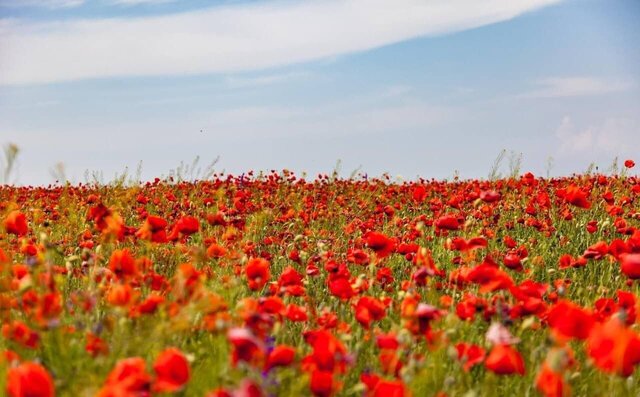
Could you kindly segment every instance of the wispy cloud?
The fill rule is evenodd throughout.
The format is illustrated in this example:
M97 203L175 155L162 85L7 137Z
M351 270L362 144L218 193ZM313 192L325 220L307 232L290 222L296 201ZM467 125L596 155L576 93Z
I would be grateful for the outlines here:
M225 81L230 88L238 88L264 86L285 83L302 79L309 77L311 73L305 72L290 72L288 73L267 74L255 76L228 76Z
M443 34L477 27L510 19L527 12L556 3L561 0L489 0L481 2L470 0L329 0L318 2L260 2L220 6L202 10L165 16L92 20L75 20L46 23L1 20L0 39L2 43L0 61L0 85L44 83L103 77L149 75L173 75L256 70L326 58L367 50L417 37Z
M79 6L84 4L85 0L0 0L0 7L16 8L27 7L42 7L54 9L55 8L69 8Z
M635 149L640 146L640 121L636 119L611 117L606 119L601 123L581 128L577 127L571 117L565 116L556 130L556 138L560 141L559 150L561 154L588 155L606 154L609 155L630 155L635 153Z
M117 5L129 6L142 5L144 4L147 5L170 3L178 0L108 0L109 3Z
M627 81L611 80L593 77L563 77L561 78L555 77L540 80L536 82L536 88L530 91L520 95L520 97L527 98L555 98L585 96L591 96L625 91L632 88L633 84Z

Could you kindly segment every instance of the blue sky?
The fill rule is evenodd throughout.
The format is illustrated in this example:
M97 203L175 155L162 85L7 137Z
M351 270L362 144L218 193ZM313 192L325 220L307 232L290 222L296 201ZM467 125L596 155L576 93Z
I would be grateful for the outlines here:
M217 169L235 173L251 170L289 169L307 173L330 172L339 158L345 175L359 167L370 175L381 174L449 178L456 172L463 177L485 177L501 149L523 154L523 170L546 176L548 159L552 157L552 176L584 171L593 161L605 170L615 157L640 159L640 2L633 0L484 0L329 0L325 1L75 0L0 0L0 142L15 142L21 149L17 181L24 184L52 183L50 169L61 161L70 180L83 182L85 171L101 170L107 180L127 166L133 170L141 160L144 179L159 176L199 155L204 164L220 155Z

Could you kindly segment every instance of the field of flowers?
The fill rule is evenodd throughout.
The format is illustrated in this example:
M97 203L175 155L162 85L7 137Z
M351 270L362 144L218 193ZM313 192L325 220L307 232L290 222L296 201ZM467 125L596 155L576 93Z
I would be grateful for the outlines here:
M625 170L617 175L588 174L550 180L529 174L489 181L473 180L395 182L386 177L341 179L324 175L308 181L287 172L236 176L219 175L201 182L155 181L137 185L76 185L41 187L0 186L0 389L10 396L143 396L162 395L223 397L294 396L635 396L640 395L640 260L640 179L630 174L635 163L628 159Z

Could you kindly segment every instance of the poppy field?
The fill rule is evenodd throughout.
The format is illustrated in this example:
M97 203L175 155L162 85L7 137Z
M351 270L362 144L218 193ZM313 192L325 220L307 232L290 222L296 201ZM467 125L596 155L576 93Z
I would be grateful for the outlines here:
M385 176L372 179L362 175L347 179L326 175L307 180L287 171L237 176L218 174L206 181L156 180L131 186L87 184L41 187L0 186L0 389L9 396L207 396L211 397L328 396L402 397L411 396L640 396L640 178L633 176L634 162L627 159L624 170L614 175L588 174L549 179L530 174L493 180L418 180L402 183Z

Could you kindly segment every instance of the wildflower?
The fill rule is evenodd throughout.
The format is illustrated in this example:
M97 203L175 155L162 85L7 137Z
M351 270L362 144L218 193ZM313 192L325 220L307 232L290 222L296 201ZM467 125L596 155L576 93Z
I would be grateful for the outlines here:
M510 375L515 374L524 375L525 371L524 362L522 357L516 349L510 345L506 344L497 344L492 348L485 361L485 367L491 371L498 375Z
M28 232L28 226L27 222L26 217L23 213L17 210L13 210L15 211L11 211L4 221L4 227L7 233L13 234L19 236L25 236Z
M9 397L54 397L55 391L52 378L45 368L39 364L32 362L26 362L14 367L8 369L6 381L6 390Z
M161 352L156 359L153 367L157 377L154 382L153 387L155 391L164 393L169 392L174 392L179 390L190 380L190 367L186 358L182 352L175 348L169 348Z

